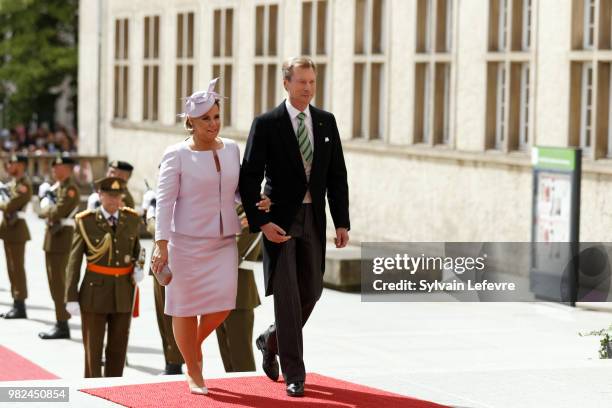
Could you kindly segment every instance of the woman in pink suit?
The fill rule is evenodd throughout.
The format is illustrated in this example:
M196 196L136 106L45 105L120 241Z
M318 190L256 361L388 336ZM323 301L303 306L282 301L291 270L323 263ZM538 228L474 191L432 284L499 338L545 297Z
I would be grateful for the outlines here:
M185 127L192 136L183 142L168 147L162 157L157 193L155 248L152 261L152 269L157 274L167 264L174 276L166 289L165 313L173 317L173 330L178 346L187 366L187 379L191 393L207 394L202 373L202 343L225 319L235 306L237 291L238 257L235 236L241 229L235 209L240 168L240 155L238 146L233 140L219 137L220 123L219 95L214 90L217 79L213 79L206 92L196 92L185 100ZM266 209L266 202L262 201L259 205L262 210Z

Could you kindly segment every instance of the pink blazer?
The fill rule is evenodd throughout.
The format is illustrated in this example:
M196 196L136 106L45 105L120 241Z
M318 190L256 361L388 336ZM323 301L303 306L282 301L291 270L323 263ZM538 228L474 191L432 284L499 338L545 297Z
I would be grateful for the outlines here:
M194 151L190 149L188 141L180 142L167 148L162 158L157 191L156 226L155 240L169 240L171 232L197 237L216 237L233 235L240 232L240 224L235 209L240 168L240 154L238 145L233 140L222 138L225 147L216 151L220 161L221 173L217 172L212 151ZM221 223L223 227L223 234L221 234Z

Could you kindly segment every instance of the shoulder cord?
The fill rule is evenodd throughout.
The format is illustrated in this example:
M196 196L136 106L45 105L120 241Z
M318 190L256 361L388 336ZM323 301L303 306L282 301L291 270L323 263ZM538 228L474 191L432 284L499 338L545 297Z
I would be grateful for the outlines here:
M83 223L82 219L77 219L77 224L91 255L87 255L86 257L89 262L95 262L102 258L107 251L109 252L109 265L112 261L112 238L111 234L107 232L104 237L102 241L98 246L94 246L86 233Z

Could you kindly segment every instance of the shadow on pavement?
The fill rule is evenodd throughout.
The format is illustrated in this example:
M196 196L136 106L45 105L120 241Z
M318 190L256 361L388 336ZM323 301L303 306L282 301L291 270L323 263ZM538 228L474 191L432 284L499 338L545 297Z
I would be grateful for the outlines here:
M127 352L129 353L150 354L162 354L163 352L161 349L148 347L136 346L128 346Z
M47 320L38 318L28 318L27 320L35 322L44 324L48 326L53 326L56 322L51 320ZM81 326L80 324L72 323L71 324L69 320L69 328L72 330L76 330L81 331Z
M129 367L130 368L135 370L138 371L152 375L159 375L163 370L159 368L155 368L141 365L136 365L130 364Z
M49 310L53 311L54 309L55 308L45 306L29 305L26 299L26 306L27 310ZM13 306L13 302L0 302L0 306L5 306L9 307L9 308ZM0 290L0 292L2 291L4 290Z

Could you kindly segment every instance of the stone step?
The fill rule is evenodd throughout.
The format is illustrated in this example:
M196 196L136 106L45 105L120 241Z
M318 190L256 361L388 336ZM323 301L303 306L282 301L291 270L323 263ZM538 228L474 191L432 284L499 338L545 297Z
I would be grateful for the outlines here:
M361 246L349 246L339 249L332 245L328 245L326 249L325 272L323 280L324 287L345 292L359 292L361 288Z

